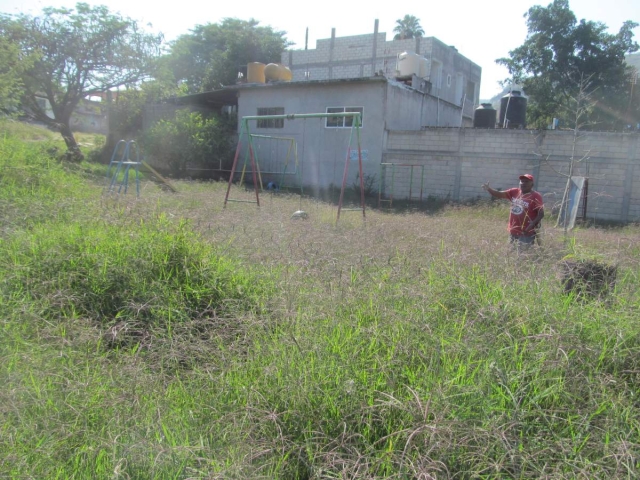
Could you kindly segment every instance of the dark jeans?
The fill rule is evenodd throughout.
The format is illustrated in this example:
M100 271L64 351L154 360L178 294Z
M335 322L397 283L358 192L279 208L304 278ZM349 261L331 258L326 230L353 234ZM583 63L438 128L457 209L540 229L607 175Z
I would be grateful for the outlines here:
M510 234L510 238L509 242L512 244L520 245L524 246L525 245L531 245L535 244L536 236L535 234L531 236L519 235L521 236Z

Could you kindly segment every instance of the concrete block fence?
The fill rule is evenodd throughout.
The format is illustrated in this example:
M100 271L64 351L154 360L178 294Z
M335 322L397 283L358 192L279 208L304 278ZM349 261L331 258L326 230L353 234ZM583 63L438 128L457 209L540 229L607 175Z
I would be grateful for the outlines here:
M386 163L425 166L423 195L460 201L488 197L481 187L482 183L489 181L494 188L504 189L517 186L519 173L533 173L536 178L535 189L542 193L548 209L561 202L572 157L580 162L575 163L573 174L588 177L587 214L589 218L618 222L640 222L640 135L633 133L582 132L578 141L574 142L573 132L552 130L546 131L458 128L428 128L421 131L391 131L387 133L382 160ZM421 185L420 168L413 168L413 179L409 167L396 167L392 187L391 168L386 167L378 181L384 195L390 195L393 187L393 199L408 198L411 184L412 198L416 198L416 187Z

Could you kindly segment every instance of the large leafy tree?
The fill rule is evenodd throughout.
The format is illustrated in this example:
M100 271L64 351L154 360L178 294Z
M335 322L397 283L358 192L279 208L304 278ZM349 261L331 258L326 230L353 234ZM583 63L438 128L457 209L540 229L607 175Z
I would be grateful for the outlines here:
M614 129L631 121L638 114L637 104L629 105L630 95L629 68L625 61L625 54L638 50L638 45L633 39L633 29L638 25L631 21L625 22L617 34L608 34L606 25L600 22L582 20L578 21L569 7L568 0L555 0L546 7L532 6L524 16L527 20L528 34L524 43L510 52L508 57L498 59L497 63L506 66L512 76L511 80L523 85L524 90L530 98L528 113L528 123L533 126L544 127L556 116L573 128L571 106L581 91L587 91L592 102L587 121L592 129Z
M399 40L415 38L423 36L425 32L421 26L418 18L412 15L406 15L401 19L396 20L396 26L393 31L397 34L394 36L394 40Z
M270 26L259 26L259 22L252 19L248 21L226 17L220 24L197 25L189 34L181 35L172 45L170 54L166 60L172 70L177 81L186 85L189 92L193 93L216 89L236 82L240 69L251 62L280 62L282 52L290 45L285 36L286 32L273 30Z
M22 84L20 76L20 72L25 66L26 59L20 60L19 50L4 37L0 37L0 111L7 113L13 112L19 103L20 92L22 91Z
M39 17L22 14L15 16L3 15L0 19L0 32L2 39L19 50L19 57L31 61L19 72L23 86L22 105L28 109L36 119L60 132L70 153L76 158L82 157L69 124L72 113L80 101L88 96L126 85L135 85L148 75L162 43L161 35L148 34L139 29L135 21L110 12L106 6L90 6L85 3L78 3L75 9L57 8L45 8ZM48 100L54 118L49 117L45 109L38 102L39 97Z
M159 61L153 70L152 79L136 85L131 88L120 89L117 94L112 95L109 112L109 131L111 135L106 146L110 153L114 146L113 142L123 138L135 138L143 129L143 118L145 106L150 104L159 103L167 99L188 93L184 87L176 84L172 73L166 67L165 62Z

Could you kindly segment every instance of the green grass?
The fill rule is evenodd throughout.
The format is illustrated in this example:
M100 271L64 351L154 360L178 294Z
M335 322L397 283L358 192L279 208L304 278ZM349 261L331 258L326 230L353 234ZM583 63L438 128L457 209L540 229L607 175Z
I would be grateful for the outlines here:
M621 229L580 228L567 240L547 223L543 248L520 255L506 244L506 204L443 208L429 212L368 212L366 224L358 212L345 212L335 226L336 207L310 198L263 194L260 207L235 202L222 209L226 183L175 182L180 193L171 194L144 180L140 200L131 194L102 196L103 178L95 166L69 166L50 158L41 142L24 142L4 136L0 174L0 382L0 478L281 478L637 478L640 449L639 383L640 379L640 230L632 225ZM606 298L580 301L563 293L558 262L567 257L600 260L618 266L616 289ZM301 208L309 213L309 221L290 220L291 213ZM233 199L252 194L232 189Z

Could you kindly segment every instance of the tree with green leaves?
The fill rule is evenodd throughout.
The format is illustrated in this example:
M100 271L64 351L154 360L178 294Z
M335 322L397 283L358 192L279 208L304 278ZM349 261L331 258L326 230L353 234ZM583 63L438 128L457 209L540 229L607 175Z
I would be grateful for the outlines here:
M93 7L85 3L78 3L74 9L45 7L41 16L21 14L15 16L5 15L0 16L0 38L18 50L19 60L25 59L29 62L20 72L23 89L21 103L37 120L60 132L72 157L78 159L82 156L70 127L71 116L78 103L85 97L127 85L135 85L148 76L160 52L163 36L144 33L135 21L110 12L106 6ZM37 101L41 98L47 99L54 118L48 116L45 108Z
M17 47L11 43L4 37L0 37L0 111L6 113L13 113L19 104L20 93L22 90L22 82L20 76L20 72L24 67L26 60L21 61Z
M509 80L522 85L525 92L529 97L528 124L540 128L546 127L556 117L573 128L571 108L566 108L584 85L583 78L589 78L589 94L594 106L586 117L585 128L606 130L617 129L626 124L638 120L638 102L630 110L628 106L630 97L629 67L625 62L625 54L638 50L638 45L633 39L633 30L638 24L627 20L616 35L608 33L606 25L600 22L578 20L570 9L568 0L555 0L546 7L532 6L524 16L527 20L528 34L524 43L509 53L509 57L497 59L497 63L506 66L512 76Z
M396 20L396 26L393 31L397 34L394 36L394 40L401 40L422 37L425 33L423 29L420 25L420 22L418 18L412 15L406 15L401 19Z
M156 163L168 167L172 174L179 176L186 176L188 164L197 168L210 169L230 169L233 158L236 137L237 119L234 115L222 115L211 112L191 112L186 109L181 109L176 112L175 118L160 120L142 134L140 143L149 157Z
M170 98L183 95L188 93L185 87L177 85L173 77L173 73L166 68L166 62L159 61L153 71L153 79L141 83L131 88L120 89L116 95L112 95L112 100L109 104L109 130L110 136L107 142L106 149L110 155L117 140L125 138L134 138L143 131L143 118L146 105L160 103Z
M170 54L166 59L178 82L187 85L188 92L193 93L217 89L225 85L234 84L237 80L239 71L250 62L277 63L281 62L281 55L289 44L285 36L287 32L277 31L268 26L259 26L259 22L253 19L248 21L226 17L220 24L197 25L189 34L182 35L172 44Z

